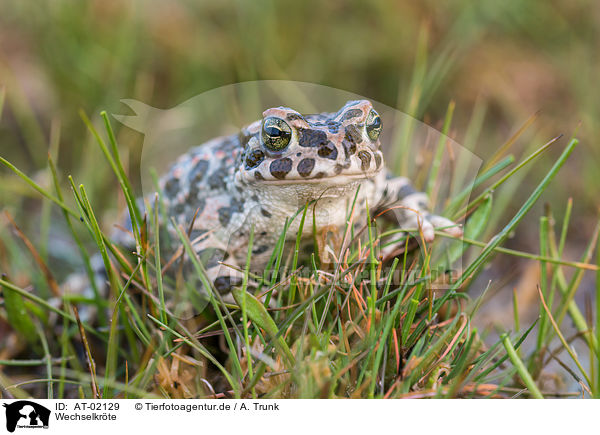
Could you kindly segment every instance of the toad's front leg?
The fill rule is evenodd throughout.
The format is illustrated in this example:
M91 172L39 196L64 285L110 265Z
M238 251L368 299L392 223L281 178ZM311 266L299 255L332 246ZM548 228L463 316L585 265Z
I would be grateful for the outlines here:
M422 232L424 240L428 242L433 241L435 234L435 228L440 228L444 231L453 236L458 237L462 236L463 232L461 226L442 216L432 214L429 209L429 200L425 193L417 191L412 185L409 179L405 177L392 177L388 174L385 179L381 197L378 207L381 210L394 207L393 212L397 218L399 227L402 228L418 230Z
M193 261L189 259L185 259L184 276L185 281L194 285L199 292L208 295L209 291L215 290L224 297L224 301L233 302L231 291L234 286L241 286L243 275L234 255L230 254L227 244L221 242L212 232L193 231L190 239L194 254L203 267L204 271L197 271ZM206 289L202 279L199 276L204 272L211 289Z

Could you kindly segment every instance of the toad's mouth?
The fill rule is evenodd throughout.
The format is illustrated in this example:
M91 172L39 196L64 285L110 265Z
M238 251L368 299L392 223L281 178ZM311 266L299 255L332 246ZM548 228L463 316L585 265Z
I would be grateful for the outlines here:
M334 174L318 173L311 177L288 177L281 179L273 177L265 178L264 176L261 178L257 178L247 173L244 176L245 181L250 184L261 185L292 185L315 184L323 184L339 186L354 183L358 181L373 179L382 169L365 171L353 173L346 173Z

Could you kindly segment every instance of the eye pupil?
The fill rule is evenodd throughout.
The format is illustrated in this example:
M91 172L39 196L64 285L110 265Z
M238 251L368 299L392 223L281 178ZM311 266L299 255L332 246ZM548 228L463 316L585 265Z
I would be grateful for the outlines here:
M382 122L380 116L373 110L371 110L367 118L366 125L366 130L367 134L372 141L376 141L380 134L382 127Z
M261 138L265 147L272 151L280 151L287 147L292 137L292 132L290 126L282 119L274 117L269 117L264 120L263 125Z
M274 126L266 126L265 128L265 132L266 132L268 136L273 137L280 137L282 133L280 129Z

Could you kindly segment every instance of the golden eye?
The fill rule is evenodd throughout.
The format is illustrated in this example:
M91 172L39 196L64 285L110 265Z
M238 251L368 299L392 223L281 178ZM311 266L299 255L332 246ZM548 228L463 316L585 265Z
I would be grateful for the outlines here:
M263 122L261 136L262 142L270 151L280 151L286 148L291 140L292 134L290 126L282 119L275 117L267 117Z
M366 130L367 134L372 141L376 141L381 133L382 125L382 121L379 115L375 110L371 110L367 116L366 125Z

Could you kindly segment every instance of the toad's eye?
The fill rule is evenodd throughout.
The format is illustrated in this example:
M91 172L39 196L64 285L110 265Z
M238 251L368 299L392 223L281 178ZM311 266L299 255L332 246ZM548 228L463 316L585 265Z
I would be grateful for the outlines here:
M376 141L381 133L382 125L382 121L379 115L375 110L371 110L368 115L366 122L366 130L367 134L372 141Z
M272 151L280 151L287 147L292 137L292 132L290 126L282 119L275 117L267 117L263 122L261 137L263 143L265 147Z

